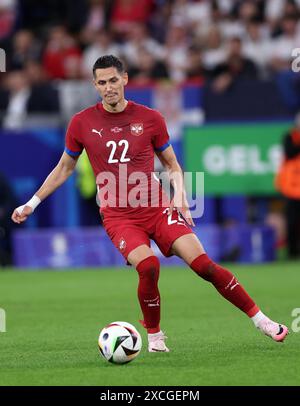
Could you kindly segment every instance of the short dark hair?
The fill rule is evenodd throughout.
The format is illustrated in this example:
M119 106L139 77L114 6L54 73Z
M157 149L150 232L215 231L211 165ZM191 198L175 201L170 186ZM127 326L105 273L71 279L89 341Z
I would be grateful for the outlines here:
M95 73L97 69L103 69L111 67L115 67L119 73L124 73L125 71L124 65L122 61L120 59L113 55L106 55L99 57L96 61L93 66L93 74L95 78Z

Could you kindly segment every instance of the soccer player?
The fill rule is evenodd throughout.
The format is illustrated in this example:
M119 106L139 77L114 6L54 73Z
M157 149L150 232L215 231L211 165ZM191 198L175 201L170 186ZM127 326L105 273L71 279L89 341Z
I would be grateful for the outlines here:
M167 256L176 255L182 258L195 273L213 285L221 295L251 318L257 328L277 342L283 341L288 333L287 327L270 320L260 309L237 280L232 273L210 259L191 227L194 225L183 185L183 175L169 140L169 136L164 119L159 112L125 99L124 88L128 81L128 76L121 61L111 54L98 58L93 67L94 84L101 97L102 101L74 115L69 124L66 135L66 146L60 160L41 187L27 203L14 210L12 220L19 224L25 221L40 203L66 181L73 172L79 155L85 148L95 174L99 191L100 212L105 230L115 246L129 263L135 267L138 273L138 298L144 318L142 322L148 333L148 352L168 352L164 334L160 328L160 293L158 287L160 263L150 247L150 239L154 240L163 254ZM154 180L154 154L156 154L173 180L175 192L172 201L166 201L166 195L162 192L153 196L149 193L160 183ZM139 190L137 194L135 179L139 178Z

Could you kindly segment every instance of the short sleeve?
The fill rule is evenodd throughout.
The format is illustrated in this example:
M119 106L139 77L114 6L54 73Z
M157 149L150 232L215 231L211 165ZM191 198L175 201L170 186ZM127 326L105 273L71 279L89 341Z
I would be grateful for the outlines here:
M158 112L155 112L154 131L153 137L152 141L154 146L155 151L160 152L164 151L166 148L170 146L170 139L167 128L165 120L162 115Z
M69 124L66 132L65 143L65 152L69 155L73 157L76 157L80 155L83 149L83 146L80 140L80 137L81 127L79 118L76 114L71 120Z

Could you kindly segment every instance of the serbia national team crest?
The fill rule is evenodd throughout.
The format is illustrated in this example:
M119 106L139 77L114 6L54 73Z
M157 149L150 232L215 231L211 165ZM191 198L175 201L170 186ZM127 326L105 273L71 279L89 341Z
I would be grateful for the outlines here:
M122 236L121 239L119 241L119 249L122 251L124 251L126 247L126 242L124 238Z
M139 136L143 134L143 123L133 123L135 124L130 124L130 126L131 134L135 136Z

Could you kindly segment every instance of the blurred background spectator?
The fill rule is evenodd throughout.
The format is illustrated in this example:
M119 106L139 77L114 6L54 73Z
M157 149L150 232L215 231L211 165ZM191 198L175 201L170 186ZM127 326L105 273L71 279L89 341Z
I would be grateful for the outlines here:
M125 59L129 67L137 68L139 65L139 55L141 50L143 49L149 53L154 59L156 61L162 60L164 56L164 51L162 46L155 40L151 37L145 25L135 22L131 24L131 25L129 30L124 38L125 42L122 47L121 53Z
M80 66L81 62L81 51L75 39L67 31L64 26L57 26L50 29L47 43L43 55L43 65L47 74L50 79L79 79L81 72Z
M277 177L277 186L286 199L286 205L285 209L287 226L287 238L288 254L291 259L300 258L300 111L296 116L294 126L283 136L283 149L284 151L283 162Z
M215 92L222 92L226 90L234 83L239 79L247 78L252 79L257 78L257 69L254 63L250 60L244 57L242 53L242 43L241 39L237 37L232 37L228 42L228 47L227 56L224 62L219 64L214 68L213 72L213 76L214 80L212 85Z
M26 120L30 117L44 116L43 124L48 126L51 122L51 118L59 116L60 109L59 106L59 98L58 91L52 83L45 80L45 74L41 65L34 61L28 60L23 69L13 70L5 75L4 85L0 92L0 117L3 128L10 129L16 129L27 128Z
M111 27L113 31L121 40L123 35L128 33L131 29L133 24L140 23L146 25L150 18L153 10L154 2L153 0L116 0L112 2L111 11Z
M1 0L0 5L0 46L5 49L8 43L9 43L9 39L14 30L17 18L17 0Z
M91 67L100 55L107 55L111 54L119 57L121 53L120 45L113 41L110 32L102 29L100 30L95 30L90 36L90 42L88 46L84 49L82 57L82 72L83 76L90 79L92 75Z
M32 31L26 29L17 31L13 39L12 44L12 48L8 51L9 58L8 62L10 70L16 69L20 69L24 68L25 64L29 60L39 61L41 57L41 43L38 42L34 35Z

